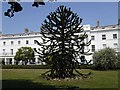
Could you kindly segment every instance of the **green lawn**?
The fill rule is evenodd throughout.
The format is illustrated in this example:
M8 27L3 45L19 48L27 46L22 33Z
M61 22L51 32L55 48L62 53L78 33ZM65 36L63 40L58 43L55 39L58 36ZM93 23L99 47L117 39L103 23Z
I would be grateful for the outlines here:
M66 81L68 80L59 80L61 81L53 80L47 80L40 78L41 73L45 72L46 71L48 70L46 69L3 69L2 72L2 84L3 88L7 87L8 89L9 87L16 88L118 88L118 73L117 69L116 71L97 71L85 69L82 69L81 72L86 73L90 71L94 74L91 75L91 78L87 79L72 80Z

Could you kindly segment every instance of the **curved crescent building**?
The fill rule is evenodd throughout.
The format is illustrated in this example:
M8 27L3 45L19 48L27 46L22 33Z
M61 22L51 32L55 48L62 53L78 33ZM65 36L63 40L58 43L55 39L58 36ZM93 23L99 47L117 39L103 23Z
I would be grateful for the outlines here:
M91 49L90 50L91 55L87 55L86 58L88 61L91 60L92 60L92 53L94 53L94 52L104 48L108 47L112 48L116 50L116 52L120 52L120 27L119 23L118 25L99 26L99 23L96 27L92 27L89 25L84 25L83 27L85 31L88 35L88 40L91 40L91 44L90 46L85 48L85 50ZM16 64L16 60L14 60L14 57L17 51L20 47L25 47L25 46L38 49L41 47L39 45L35 44L35 40L41 41L41 36L40 32L25 32L27 33L13 34L1 34L0 37L0 60L5 62L5 65L14 64ZM35 55L35 64L38 65L43 63L39 61L38 56L39 56L36 52Z

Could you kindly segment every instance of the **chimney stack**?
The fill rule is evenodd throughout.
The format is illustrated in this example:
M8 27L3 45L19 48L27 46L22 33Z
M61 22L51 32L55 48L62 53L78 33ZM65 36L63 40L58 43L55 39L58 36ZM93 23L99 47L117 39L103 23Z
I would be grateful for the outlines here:
M25 28L24 32L27 33L29 33L29 29L27 28Z
M120 25L120 17L118 20L118 25Z
M97 27L100 27L100 21L98 19L97 23Z

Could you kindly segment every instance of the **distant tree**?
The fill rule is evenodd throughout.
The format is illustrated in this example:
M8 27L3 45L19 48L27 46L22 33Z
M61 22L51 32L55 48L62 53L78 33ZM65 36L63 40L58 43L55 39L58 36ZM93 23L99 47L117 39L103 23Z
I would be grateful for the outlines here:
M83 75L76 70L79 65L78 59L81 59L81 57L83 57L82 60L84 61L85 59L86 58L82 56L86 53L88 52L84 52L84 47L90 45L90 42L84 42L85 39L89 37L88 36L84 31L81 25L82 19L78 17L78 15L77 14L72 12L70 8L68 9L64 6L59 6L57 10L55 12L51 12L47 17L47 19L45 19L44 24L42 24L41 30L41 34L42 34L41 38L43 42L38 42L36 39L36 42L39 46L40 44L41 49L42 50L38 51L35 49L36 52L40 54L40 59L44 62L45 62L53 68L49 71L47 71L51 73L50 74L46 72L44 75L47 77L52 78L69 78L74 77L78 75ZM77 75L74 73L74 69L77 73Z
M94 53L93 55L93 59L94 69L102 70L115 69L117 68L117 64L118 62L115 50L111 48L106 48L104 49L103 49Z
M18 62L22 60L24 63L25 61L25 65L26 64L31 61L33 61L34 63L35 57L34 52L32 48L30 47L22 47L17 50L19 51L17 51L15 56L14 59Z

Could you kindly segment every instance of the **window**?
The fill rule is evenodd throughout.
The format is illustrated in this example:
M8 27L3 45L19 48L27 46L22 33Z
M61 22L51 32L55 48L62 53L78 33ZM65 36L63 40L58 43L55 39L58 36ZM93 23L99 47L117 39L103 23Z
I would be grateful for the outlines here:
M5 55L5 49L3 49L3 55Z
M95 45L92 45L92 52L96 51L95 50Z
M118 44L116 43L114 43L114 49L117 50L118 48Z
M113 34L113 39L117 39L117 34Z
M95 36L91 36L91 40L95 40Z
M6 42L3 42L3 45L6 45Z
M116 43L114 43L114 47L117 47L118 44Z
M29 44L29 42L30 41L26 40L26 44Z
M34 44L36 44L36 40L34 40Z
M3 49L3 52L5 52L5 49Z
M103 44L103 48L106 48L107 45L105 44Z
M18 41L18 45L19 44L22 42Z
M10 49L11 53L12 56L13 54L13 49Z
M102 35L102 40L105 40L106 39L106 35L104 35L106 34Z
M13 45L13 43L15 42L11 41L11 45Z
M116 43L114 43L114 48L117 48L118 46L118 44Z

